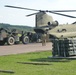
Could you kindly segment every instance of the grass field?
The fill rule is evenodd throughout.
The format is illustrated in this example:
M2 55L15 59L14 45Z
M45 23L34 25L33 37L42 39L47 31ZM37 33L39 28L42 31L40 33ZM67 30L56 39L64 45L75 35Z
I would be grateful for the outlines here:
M11 70L15 72L16 73L8 73L0 72L0 75L76 75L76 60L68 59L50 59L46 57L51 56L51 51L47 51L45 52L39 52L35 53L37 52L33 53L21 54L14 55L4 56L0 56L0 70ZM26 64L16 63L18 62L39 62L48 63L46 64ZM47 65L48 64L50 65Z

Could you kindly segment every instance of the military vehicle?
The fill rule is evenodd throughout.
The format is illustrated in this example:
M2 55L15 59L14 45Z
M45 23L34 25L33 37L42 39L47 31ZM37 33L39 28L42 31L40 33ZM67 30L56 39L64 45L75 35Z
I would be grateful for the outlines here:
M53 17L48 15L47 13L41 10L34 10L34 9L29 9L29 8L22 8L23 7L9 6L9 5L5 5L5 7L10 7L11 8L25 9L25 10L34 10L34 11L40 11L36 13L30 14L25 16L30 16L36 14L36 18L35 21L37 21L35 22L36 24L35 24L35 27L34 30L39 35L40 35L45 32L45 33L47 33L47 41L49 41L49 35L47 31L48 29L51 29L55 27L58 25L58 22L57 21L53 21L53 18L52 18ZM41 40L41 39L38 39L38 40ZM42 30L44 30L42 31ZM41 32L43 32L41 33Z
M20 42L20 41L24 44L29 43L29 37L26 35L24 35L26 34L22 32L24 31L19 32L18 30L14 29L10 30L6 28L0 28L0 45L4 45L6 42L8 45L19 44Z
M34 27L35 32L40 33L45 33L43 32L47 33L48 31L49 30L50 30L59 25L58 22L59 21L54 21L51 15L50 17L47 13L48 11L50 13L59 15L68 17L72 18L76 18L75 16L72 16L60 13L58 12L75 12L76 10L51 10L53 11L49 10L40 10L27 8L14 6L9 5L5 5L5 7L14 8L27 10L36 11L38 12L27 15L25 16L29 16L36 15L36 23L35 21L36 25L35 23L35 29Z
M76 41L75 43L76 39L76 22L75 22L71 24L58 24L58 21L53 21L52 17L50 15L50 17L45 13L48 12L54 14L60 15L63 16L72 18L76 18L75 16L68 15L60 13L61 12L76 12L76 10L51 10L53 11L49 10L39 10L27 8L12 6L6 5L6 7L16 8L21 9L28 10L37 11L37 13L35 13L27 15L28 16L30 16L36 14L36 28L34 29L35 31L35 32L40 33L44 34L43 33L47 34L48 32L49 36L49 37L53 43L53 53L52 51L53 56L70 57L68 56L76 55Z

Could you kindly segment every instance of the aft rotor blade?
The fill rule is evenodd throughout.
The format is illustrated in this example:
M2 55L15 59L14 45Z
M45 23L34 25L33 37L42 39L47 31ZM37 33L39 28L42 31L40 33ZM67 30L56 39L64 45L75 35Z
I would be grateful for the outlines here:
M53 11L45 10L39 10L27 8L14 6L6 5L4 6L7 7L14 8L27 10L37 11L44 12L48 12L59 15L68 17L72 18L76 18L75 16L65 15L67 14L57 13L60 12L75 12L76 10L51 10ZM37 13L33 13L33 14L26 15L29 16L36 14Z
M26 17L31 16L37 14L38 12L34 13L31 14L25 16L28 16Z
M76 10L52 10L52 12L76 12ZM51 11L47 10L45 10L49 12Z
M60 13L50 11L50 13L56 14L59 15L68 17L72 18L76 18L75 16L68 15Z
M48 10L40 10L27 8L14 6L9 5L5 5L5 7L7 7L14 8L27 10L38 11L51 12ZM76 10L50 10L53 12L76 12Z
M39 11L41 10L32 9L28 8L20 7L15 6L5 5L5 7L14 8L20 9L29 10L35 11Z

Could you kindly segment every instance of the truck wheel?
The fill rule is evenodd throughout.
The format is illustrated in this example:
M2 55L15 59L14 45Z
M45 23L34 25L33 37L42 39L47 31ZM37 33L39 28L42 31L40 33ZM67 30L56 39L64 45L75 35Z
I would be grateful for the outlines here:
M0 41L0 45L4 45L5 43L5 41Z
M7 42L8 45L13 45L15 43L15 39L12 37L8 37Z
M29 37L28 36L24 36L22 39L22 43L25 44L29 43Z

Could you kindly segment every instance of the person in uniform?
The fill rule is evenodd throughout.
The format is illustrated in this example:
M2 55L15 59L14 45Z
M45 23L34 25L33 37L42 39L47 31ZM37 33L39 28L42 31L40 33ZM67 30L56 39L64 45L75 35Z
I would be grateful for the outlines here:
M44 32L42 35L42 46L46 46L46 34Z

